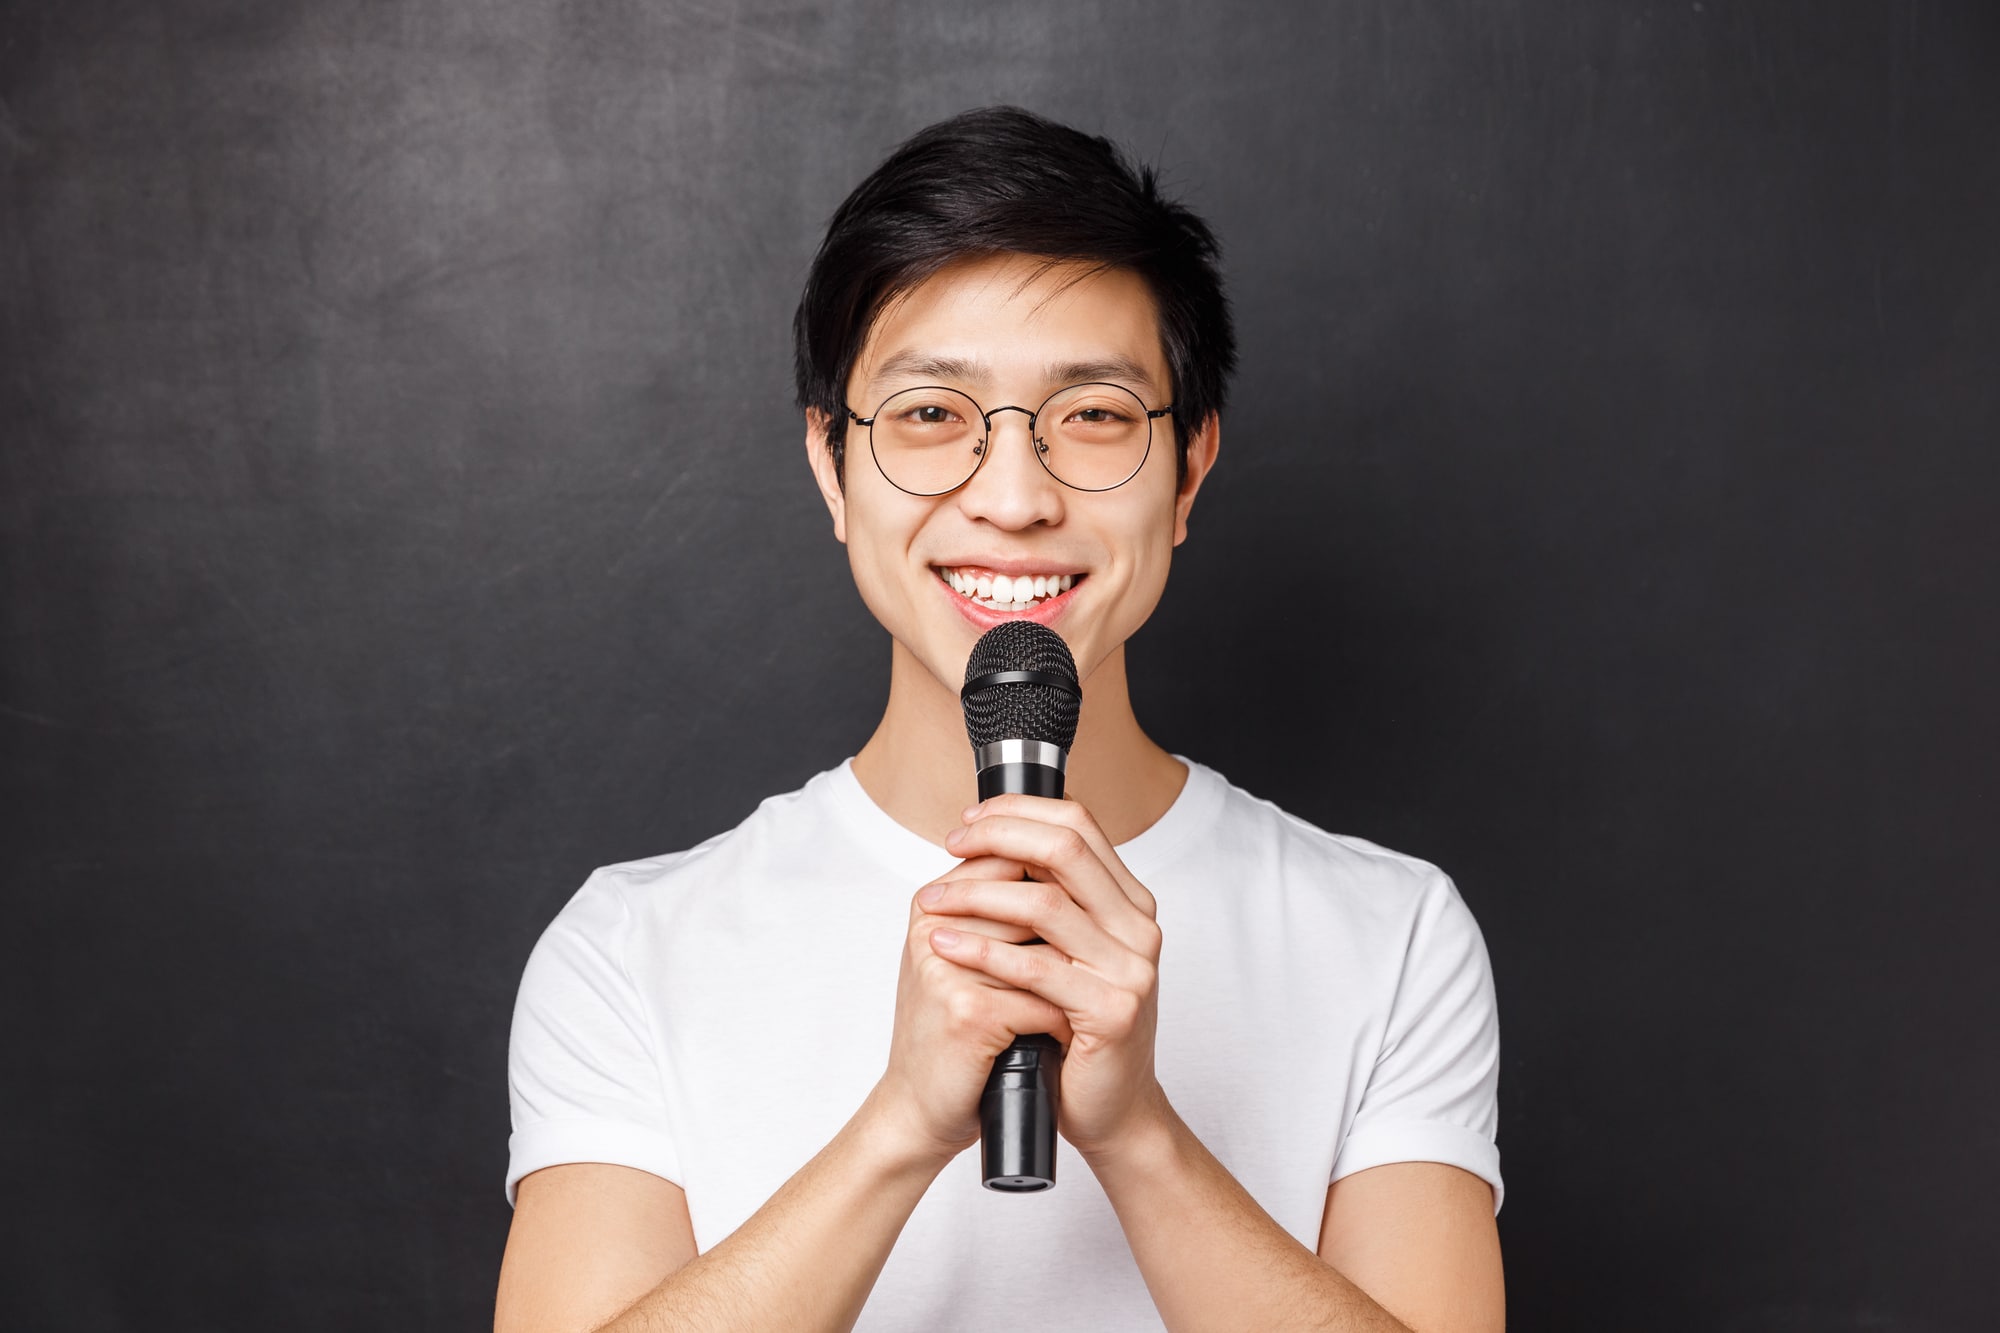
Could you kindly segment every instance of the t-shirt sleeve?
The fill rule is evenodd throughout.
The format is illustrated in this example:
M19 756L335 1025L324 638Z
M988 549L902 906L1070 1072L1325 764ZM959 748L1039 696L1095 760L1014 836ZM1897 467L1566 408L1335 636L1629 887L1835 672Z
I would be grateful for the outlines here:
M1330 1179L1394 1161L1428 1161L1452 1164L1483 1178L1492 1186L1496 1216L1504 1196L1496 1141L1499 1031L1493 978L1482 934L1450 878L1436 871L1434 880L1426 886L1412 927L1383 1042L1353 1122L1337 1155Z
M600 870L588 879L539 938L525 966L512 1017L508 1060L511 1130L505 1192L512 1207L520 1178L543 1167L574 1162L598 1162L632 1166L682 1184L679 1161L664 1112L660 1072L654 1060L651 1022L623 959L632 919L616 876Z

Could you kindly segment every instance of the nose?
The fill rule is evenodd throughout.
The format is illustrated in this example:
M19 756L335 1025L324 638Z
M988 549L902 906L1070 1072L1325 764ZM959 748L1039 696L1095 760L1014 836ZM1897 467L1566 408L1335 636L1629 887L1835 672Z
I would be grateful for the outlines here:
M1007 530L1023 529L1038 522L1055 523L1063 516L1062 486L1040 462L1032 419L1024 408L1002 407L988 413L988 427L981 465L957 494L957 502L967 517L983 519Z

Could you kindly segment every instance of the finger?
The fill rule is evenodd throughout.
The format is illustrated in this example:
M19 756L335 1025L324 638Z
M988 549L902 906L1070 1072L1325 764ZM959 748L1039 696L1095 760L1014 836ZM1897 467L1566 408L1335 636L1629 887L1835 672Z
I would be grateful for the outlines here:
M937 878L968 879L1019 880L1025 877L1027 867L1020 862L1007 857L995 855L983 855L965 859L958 867Z
M1072 1015L1119 1016L1135 1010L1136 997L1087 968L1065 958L1048 945L1018 945L1001 942L976 933L959 934L942 929L930 935L931 948L940 957L1042 997Z
M948 878L983 878L1016 881L1026 878L1027 868L1017 860L997 855L979 855L964 860L932 882L938 882ZM918 898L921 888L912 895L910 907L910 920L913 925L924 910Z
M1062 885L1035 880L1011 882L953 880L928 886L920 896L928 913L949 918L941 924L954 929L960 920L1009 923L1050 945L1072 960L1083 962L1105 977L1137 980L1134 951L1112 935L1070 896ZM1020 943L991 931L979 931L990 937Z
M924 914L924 904L920 899L924 890L947 879L1005 879L1012 882L1028 878L1028 868L1010 857L969 857L939 877L910 895L910 925L916 925L916 920Z
M1016 815L982 814L954 834L953 850L961 855L1000 854L1028 863L1033 879L1059 882L1075 901L1129 948L1145 953L1157 931L1150 916L1142 911L1079 829Z
M979 971L939 958L937 964L966 983L953 986L944 1001L952 1010L956 1024L967 1030L991 1033L996 1027L1013 1036L1047 1033L1067 1049L1075 1037L1067 1014L1045 998L1015 987L998 985Z
M930 930L942 927L963 931L975 931L995 939L1011 943L1024 943L1037 938L1034 928L1006 921L974 915L954 915L948 917L936 916L920 917L913 928L914 934L927 936Z
M980 802L975 808L974 820L991 815L1008 815L1028 818L1073 829L1082 836L1134 903L1149 917L1155 916L1156 903L1152 894L1126 867L1109 839L1086 806L1074 800L1055 800L1018 794L1002 794Z

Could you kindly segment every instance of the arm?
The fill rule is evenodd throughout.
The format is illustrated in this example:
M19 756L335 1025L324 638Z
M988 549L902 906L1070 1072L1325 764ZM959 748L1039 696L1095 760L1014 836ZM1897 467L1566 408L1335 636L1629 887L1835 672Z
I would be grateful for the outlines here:
M830 1143L787 1181L757 1212L708 1252L697 1255L682 1190L655 1175L600 1163L552 1167L523 1178L502 1269L496 1306L495 1333L584 1333L661 1333L665 1330L846 1330L852 1327L906 1221L946 1160L909 1148L914 1139L873 1094Z
M1317 1255L1271 1219L1162 1099L1155 1129L1132 1137L1120 1153L1097 1153L1089 1162L1107 1192L1160 1314L1171 1331L1254 1328L1494 1333L1504 1327L1504 1290L1491 1187L1468 1171L1437 1163L1394 1163L1345 1177L1331 1187Z
M1037 997L971 983L929 953L928 932L937 922L912 905L899 979L889 1068L845 1127L738 1228L698 1257L684 1194L667 1176L679 1171L674 1145L663 1134L653 1057L632 1036L647 1023L615 947L625 913L615 893L581 894L531 956L517 1007L509 1064L517 1141L589 1108L615 1133L608 1141L585 1134L530 1145L527 1160L555 1163L521 1175L496 1303L496 1333L654 1333L665 1330L844 1330L852 1327L914 1207L944 1166L979 1137L978 1101L995 1057L1020 1032L1047 1031L1062 1015ZM1006 941L1028 938L1025 930L983 922L971 927ZM1020 875L1021 866L994 859L969 864L974 872ZM630 1155L625 1166L591 1158L605 1141Z
M1307 1249L1268 1216L1179 1118L1157 1081L1152 1061L1160 938L1152 895L1132 877L1086 811L1072 804L1009 795L980 803L946 843L967 852L1008 855L1029 866L1036 883L947 882L931 910L1030 926L1042 943L1025 947L979 936L931 944L966 966L1051 1000L1072 1030L1063 1071L1061 1130L1100 1178L1164 1321L1176 1332L1253 1327L1487 1333L1505 1321L1493 1192L1475 1172L1409 1151L1422 1136L1462 1151L1489 1132L1498 1038L1483 942L1449 879L1436 874L1419 905L1382 1052L1367 1087L1340 1181L1329 1189L1318 1254Z

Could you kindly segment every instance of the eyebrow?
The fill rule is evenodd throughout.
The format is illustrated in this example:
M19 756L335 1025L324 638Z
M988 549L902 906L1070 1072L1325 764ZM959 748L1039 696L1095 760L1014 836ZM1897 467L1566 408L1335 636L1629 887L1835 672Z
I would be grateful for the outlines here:
M992 370L982 362L962 358L932 356L913 350L903 350L885 359L872 377L871 384L878 387L888 380L905 375L982 386L992 384ZM1049 363L1044 370L1046 383L1056 386L1099 381L1129 381L1148 388L1157 387L1151 374L1135 360L1121 354L1099 359Z

